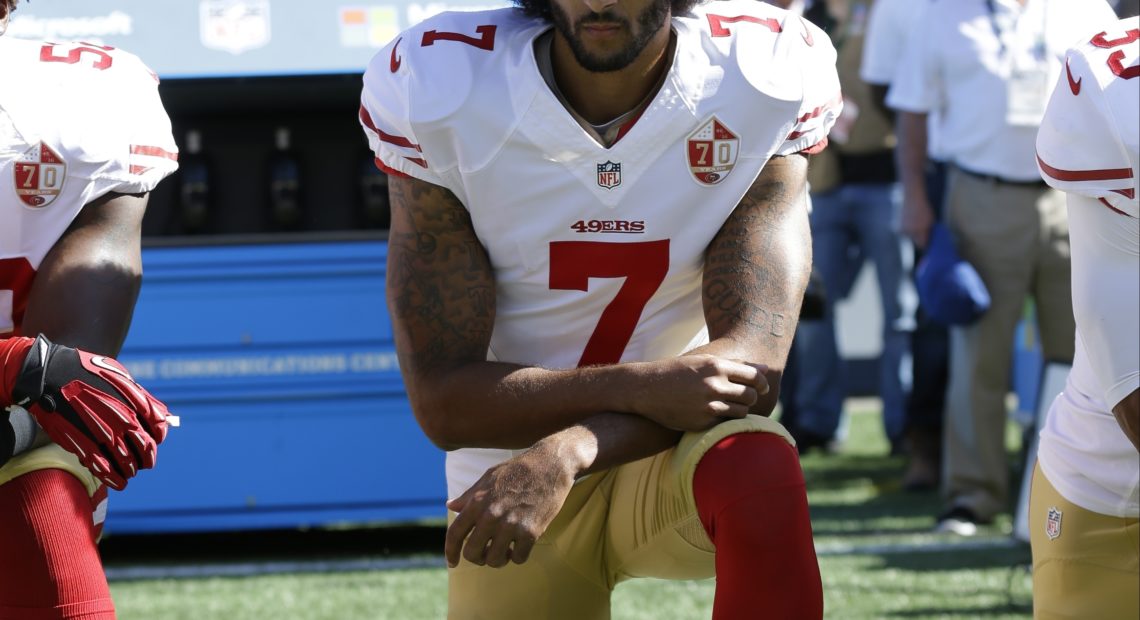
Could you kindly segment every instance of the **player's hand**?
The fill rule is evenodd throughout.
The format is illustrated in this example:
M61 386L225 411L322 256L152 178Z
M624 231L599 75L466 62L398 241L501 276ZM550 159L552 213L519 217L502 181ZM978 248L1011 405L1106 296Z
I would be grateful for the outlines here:
M631 410L670 429L684 431L703 431L729 418L743 418L769 389L764 365L700 354L682 356L653 362L639 363L636 370L641 376L637 389L632 392L634 400Z
M26 338L27 354L18 372L5 387L11 390L12 402L27 409L52 441L76 455L98 480L120 491L139 470L155 466L158 445L166 438L168 409L134 381L124 367L114 359L51 343L47 338L40 336L34 340Z
M925 249L929 241L930 234L934 224L934 211L926 196L922 195L909 195L904 198L901 220L901 232L912 241L918 249Z
M561 509L574 481L574 468L541 442L534 447L511 459L491 468L470 488L460 496L448 502L448 508L458 514L446 532L445 555L450 567L458 565L461 555L474 564L500 568L511 562L521 564L526 561L537 539L544 533Z

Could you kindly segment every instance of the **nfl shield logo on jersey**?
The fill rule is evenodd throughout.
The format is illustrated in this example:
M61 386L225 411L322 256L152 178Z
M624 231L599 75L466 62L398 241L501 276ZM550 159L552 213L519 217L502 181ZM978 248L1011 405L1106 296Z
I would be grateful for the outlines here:
M29 207L38 208L46 207L61 193L66 174L66 165L62 158L46 144L41 142L21 155L13 167L16 193L19 199Z
M687 161L691 172L695 180L702 185L711 186L723 180L735 165L739 151L739 137L714 116L707 121L688 137L686 148Z
M227 51L236 55L249 50L265 46L270 41L270 6L268 0L202 0L200 7L200 36L202 44L207 48Z
M603 163L597 164L597 182L600 187L607 189L611 189L621 184L621 163L617 163L610 161Z
M1051 540L1058 538L1061 533L1061 526L1062 512L1055 507L1052 507L1048 510L1046 524L1046 535Z

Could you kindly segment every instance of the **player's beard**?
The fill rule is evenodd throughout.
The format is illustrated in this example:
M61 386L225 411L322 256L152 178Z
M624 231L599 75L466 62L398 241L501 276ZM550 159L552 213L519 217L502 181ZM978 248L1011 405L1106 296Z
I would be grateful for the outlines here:
M670 16L671 0L655 0L636 17L636 29L631 28L630 21L609 13L592 13L572 24L569 17L556 2L551 2L552 22L567 41L578 63L588 71L600 73L618 71L630 65L641 53ZM584 45L577 33L582 27L593 22L610 23L620 23L623 29L630 34L629 42L624 48L605 56L594 54Z

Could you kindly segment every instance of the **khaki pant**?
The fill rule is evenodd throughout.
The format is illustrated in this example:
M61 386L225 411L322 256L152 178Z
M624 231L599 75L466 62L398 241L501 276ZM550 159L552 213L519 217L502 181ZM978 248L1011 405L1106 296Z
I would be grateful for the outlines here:
M699 579L714 577L714 548L698 517L691 485L698 462L720 439L741 432L770 432L794 442L782 426L769 418L751 416L726 422L702 433L687 433L674 449L582 479L571 491L559 515L535 545L527 562L496 569L479 566L462 559L458 566L449 570L449 620L602 620L610 618L610 595L616 583L631 578Z
M1033 583L1034 617L1040 620L1134 620L1140 617L1140 523L1137 519L1108 516L1086 510L1064 499L1036 466L1031 487L1029 522L1033 560Z
M78 461L77 457L55 444L49 444L21 454L11 459L0 468L0 486L18 477L36 471L46 469L60 469L71 473L86 487L88 494L93 496L100 487L98 480Z
M947 196L947 221L962 257L974 266L988 289L992 301L990 309L976 324L951 329L950 376L946 405L943 489L951 505L969 508L986 520L1008 508L1010 470L1006 461L1005 432L1007 417L1005 398L1010 389L1010 376L1015 330L1029 295L1035 300L1038 328L1045 360L1071 363L1074 351L1075 327L1071 301L1068 227L1064 194L1036 186L995 183L952 169Z

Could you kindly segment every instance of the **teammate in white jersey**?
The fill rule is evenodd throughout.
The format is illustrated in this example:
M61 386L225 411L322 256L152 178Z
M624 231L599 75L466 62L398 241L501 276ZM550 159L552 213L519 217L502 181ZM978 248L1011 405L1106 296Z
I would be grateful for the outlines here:
M0 37L0 482L0 618L15 620L50 618L113 619L114 609L96 545L106 509L107 486L120 490L138 470L154 466L157 446L166 434L166 408L136 384L113 358L125 337L139 285L141 222L149 191L176 168L176 151L168 120L157 94L157 78L135 57L112 48L82 43L52 43ZM18 0L0 0L0 34L5 28Z
M718 578L713 617L820 618L821 587L799 461L785 429L769 419L811 264L804 189L808 153L822 148L841 105L833 46L823 32L784 10L752 0L732 0L695 5L689 0L522 0L519 8L439 15L403 33L378 54L366 72L360 117L380 167L389 172L392 208L387 284L394 333L411 405L427 436L446 450L451 518L444 550L449 563L450 618L606 618L614 584L631 577Z
M1140 380L1140 202L1140 30L1140 19L1134 17L1110 26L1067 54L1065 69L1053 93L1037 139L1038 163L1044 180L1067 193L1072 262L1072 293L1076 330L1075 358L1065 389L1052 404L1041 433L1030 501L1030 522L1034 569L1034 611L1037 618L1140 618Z

